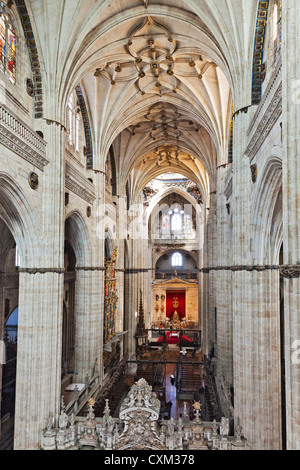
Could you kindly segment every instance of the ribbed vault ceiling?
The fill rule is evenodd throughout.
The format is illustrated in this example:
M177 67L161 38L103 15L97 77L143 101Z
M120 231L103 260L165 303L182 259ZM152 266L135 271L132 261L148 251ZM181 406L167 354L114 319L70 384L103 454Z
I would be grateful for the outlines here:
M111 1L97 0L64 0L57 2L31 0L30 5L44 53L44 63L47 74L45 87L49 97L54 95L59 99L52 110L64 103L73 88L80 82L86 99L93 135L96 169L102 169L110 145L114 146L117 170L122 177L134 182L131 192L142 189L151 179L167 170L181 173L198 183L206 196L215 188L217 166L227 162L229 130L232 107L232 94L235 102L250 98L251 90L249 79L243 80L244 72L249 66L253 44L252 18L254 23L256 8L255 3L244 0L154 0L117 0ZM161 158L160 150L168 147L172 148L171 155ZM45 18L53 18L46 25ZM242 93L245 86L247 93Z

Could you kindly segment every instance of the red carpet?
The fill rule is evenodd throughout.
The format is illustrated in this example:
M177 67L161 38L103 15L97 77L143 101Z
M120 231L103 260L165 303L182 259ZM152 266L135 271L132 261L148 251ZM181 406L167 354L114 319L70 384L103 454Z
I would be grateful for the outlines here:
M166 336L166 340L168 344L179 345L180 343L180 336L173 333L172 335L172 337L170 332L168 332ZM191 343L191 341L187 336L183 335L181 338L181 344L190 343ZM160 342L161 344L164 340L164 338L163 336L158 339L159 344Z

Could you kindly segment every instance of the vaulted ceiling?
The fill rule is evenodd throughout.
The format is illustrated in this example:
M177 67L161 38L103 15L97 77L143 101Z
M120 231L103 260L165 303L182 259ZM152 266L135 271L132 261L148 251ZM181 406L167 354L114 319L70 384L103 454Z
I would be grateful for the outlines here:
M227 163L229 133L233 102L236 108L248 103L251 98L251 57L257 1L241 0L118 0L111 1L95 0L30 0L30 5L43 55L44 66L47 79L45 85L49 103L55 95L57 102L47 111L65 114L63 104L74 87L80 82L87 103L94 144L94 165L100 169L112 144L114 148L117 170L125 181L130 180L137 191L141 190L154 177L168 170L183 174L199 184L205 195L215 189L217 165Z

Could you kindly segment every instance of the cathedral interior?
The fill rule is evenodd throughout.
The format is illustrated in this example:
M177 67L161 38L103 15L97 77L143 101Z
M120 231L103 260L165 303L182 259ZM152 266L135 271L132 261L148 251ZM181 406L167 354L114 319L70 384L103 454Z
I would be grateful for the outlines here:
M0 450L300 450L300 209L299 110L300 64L297 51L300 37L300 0L16 0L0 0Z

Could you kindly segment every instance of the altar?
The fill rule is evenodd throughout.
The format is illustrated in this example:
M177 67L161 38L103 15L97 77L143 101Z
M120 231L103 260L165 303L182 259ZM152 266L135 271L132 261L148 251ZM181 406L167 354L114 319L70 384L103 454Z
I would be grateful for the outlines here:
M199 293L199 287L197 282L189 282L175 278L164 282L158 282L152 285L152 312L151 314L153 327L168 329L175 329L198 328L199 320L199 307L198 303Z

